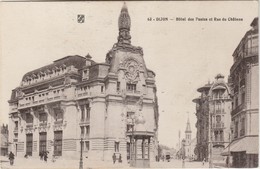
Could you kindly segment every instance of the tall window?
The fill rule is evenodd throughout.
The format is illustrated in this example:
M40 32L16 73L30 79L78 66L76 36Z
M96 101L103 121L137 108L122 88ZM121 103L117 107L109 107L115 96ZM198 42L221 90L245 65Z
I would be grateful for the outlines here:
M89 151L89 141L85 141L85 150L88 151Z
M47 148L46 144L47 146L47 133L45 132L41 132L43 133L39 133L39 153L45 151L46 151L46 146Z
M40 113L39 116L40 123L41 122L47 122L47 115L44 111L44 113Z
M88 121L90 118L90 108L88 103L86 106L86 117Z
M15 121L15 130L18 130L18 121Z
M86 137L89 137L90 131L90 126L88 126L90 125L86 126Z
M80 106L81 112L81 120L83 121L85 118L85 110L84 105L82 105Z
M242 105L244 102L245 104L245 93L242 93L241 100Z
M54 131L54 155L57 156L61 156L62 154L62 131Z
M33 123L33 117L30 113L26 113L26 123Z
M120 91L120 82L117 82L117 91Z
M85 133L84 131L84 127L83 126L79 127L81 128L81 138L83 138Z
M241 125L240 136L244 136L245 134L245 118L242 118L241 121Z
M55 117L54 115L55 121L62 121L63 119L63 114L61 110L62 109L56 108L54 109L54 113Z
M115 152L119 152L119 142L115 142L115 147L114 145L115 151Z
M26 134L26 154L32 156L33 141L33 134Z
M127 91L136 91L136 84L131 84L127 83Z

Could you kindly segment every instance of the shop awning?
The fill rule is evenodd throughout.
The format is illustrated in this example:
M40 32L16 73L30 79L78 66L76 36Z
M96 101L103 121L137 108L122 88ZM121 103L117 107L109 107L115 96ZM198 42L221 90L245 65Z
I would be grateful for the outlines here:
M226 156L231 153L234 152L246 152L246 154L258 154L259 152L259 148L258 150L259 144L258 146L259 142L257 135L256 137L245 137L241 139L236 140L230 143L224 150L221 154L222 156Z

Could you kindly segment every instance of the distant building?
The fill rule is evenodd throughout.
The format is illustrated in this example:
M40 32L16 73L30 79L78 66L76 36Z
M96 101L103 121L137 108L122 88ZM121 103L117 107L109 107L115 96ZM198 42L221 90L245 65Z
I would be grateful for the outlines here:
M105 63L96 63L89 54L85 57L79 56L68 56L54 61L53 63L29 72L24 75L19 86L12 91L11 99L9 100L10 110L10 133L9 137L12 144L11 148L18 156L22 157L26 154L30 156L38 157L40 152L45 151L49 151L51 155L60 156L66 159L80 158L79 157L81 147L80 140L83 139L83 155L88 157L91 160L99 160L112 161L112 156L115 152L117 159L121 153L124 164L134 153L134 148L131 143L131 138L133 133L143 132L144 136L149 134L149 139L145 142L140 139L134 143L137 145L135 150L146 152L142 156L153 161L158 154L158 122L159 116L155 80L155 73L146 67L143 55L143 51L141 47L132 46L130 32L131 22L126 5L124 5L121 11L118 21L119 34L116 42L111 49L106 55ZM141 120L138 118L142 116L142 131L138 131L136 122ZM138 151L137 156L142 155Z
M224 75L219 74L215 77L215 81L207 84L202 87L200 87L197 91L201 93L201 96L193 100L196 104L196 111L197 121L196 125L197 131L197 144L195 149L195 153L197 156L198 160L202 161L205 158L207 161L210 156L210 150L212 153L212 158L213 162L216 161L223 161L223 156L222 158L221 153L229 143L230 126L231 120L230 121L231 104L231 100L229 84L224 80Z
M192 139L192 133L189 120L188 118L186 129L185 132L185 154L186 158L191 159L189 160L195 159L195 155L194 151L196 146L196 138Z
M229 147L227 147L223 153L223 155L228 155L229 153L232 157L232 167L241 168L258 167L259 139L259 77L258 54L258 18L255 18L251 24L252 29L248 30L238 45L233 54L233 58L234 62L230 70L230 78L232 82L232 92L233 94L231 118L232 120L232 141Z
M231 114L230 116L231 108L231 94L230 90L229 83L225 83L224 76L220 74L219 74L215 77L215 81L213 82L211 87L209 91L209 107L211 123L211 136L212 146L211 144L212 150L212 158L213 162L222 163L226 161L224 160L223 162L223 156L221 156L222 151L227 147L230 142L230 136Z
M209 144L208 146L209 139L208 141L209 135L209 91L211 87L212 84L208 83L201 87L196 90L201 93L201 94L202 95L197 98L193 99L193 103L194 101L196 104L196 114L197 120L196 124L197 132L196 134L197 142L195 150L195 155L197 156L197 160L201 161L205 158L207 161L208 159L208 150Z
M8 125L4 125L4 124L0 127L1 133L1 154L0 152L1 156L4 156L8 154L8 144L9 146L8 137L9 132L8 129Z

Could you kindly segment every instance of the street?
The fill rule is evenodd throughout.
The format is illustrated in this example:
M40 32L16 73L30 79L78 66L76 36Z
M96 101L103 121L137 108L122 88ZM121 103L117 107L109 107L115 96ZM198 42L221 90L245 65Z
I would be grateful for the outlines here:
M47 163L37 158L27 158L29 159L21 158L16 158L13 166L11 166L7 157L1 157L1 169L55 169L78 169L79 165L79 161L75 160L70 160L58 159L58 160L54 162L48 161ZM84 169L99 168L130 168L130 166L128 165L116 163L116 164L111 163L107 162L99 161L88 161L86 158L83 163ZM151 162L151 168L182 168L182 161L180 160L173 159L169 162L164 161L156 162ZM193 162L185 161L185 168L208 168L208 163L205 163L203 167L202 162L198 162L192 161Z

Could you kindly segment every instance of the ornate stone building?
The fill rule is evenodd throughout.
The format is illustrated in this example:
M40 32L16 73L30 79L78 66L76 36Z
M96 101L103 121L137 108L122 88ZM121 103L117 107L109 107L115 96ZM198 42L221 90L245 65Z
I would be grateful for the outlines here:
M9 142L8 139L9 132L8 129L8 125L4 125L4 123L1 127L0 125L1 134L1 138L0 143L1 141L1 147L0 152L1 150L0 155L3 156L8 155L9 152L8 151Z
M231 100L229 84L225 82L223 75L219 74L215 77L215 81L207 84L197 90L201 92L201 96L193 100L196 104L196 111L197 121L196 125L197 131L197 144L195 149L195 153L197 156L198 160L201 160L210 158L214 161L218 161L222 160L221 153L224 149L229 143L230 124Z
M222 151L227 147L230 142L230 134L231 114L230 116L231 108L231 95L230 90L229 83L225 83L224 76L220 74L219 74L215 77L215 81L213 82L211 87L209 91L209 111L210 119L209 117L211 129L210 132L210 142L213 144L210 144L211 154L213 162L222 161L223 163L223 158L221 155Z
M234 62L230 70L230 76L232 83L232 91L233 95L232 104L231 118L232 122L231 130L232 134L231 143L229 147L225 149L224 155L231 155L233 160L232 166L237 168L242 167L248 168L249 167L258 167L259 137L258 139L259 129L259 77L258 54L258 18L255 18L250 26L252 27L244 36L235 50L233 54L233 58Z
M83 138L83 155L88 157L91 160L100 160L111 161L115 152L118 158L121 153L123 162L130 158L131 151L130 144L130 137L132 132L138 132L136 127L137 117L142 116L144 120L142 122L143 126L142 130L150 134L149 143L137 142L138 148L147 149L150 144L148 154L149 159L154 161L158 151L158 109L155 80L155 73L147 68L144 60L142 48L131 45L131 38L130 34L131 22L126 5L124 5L121 10L118 22L119 32L118 40L106 55L105 63L96 63L89 54L85 57L79 56L68 56L55 61L51 64L32 71L25 74L22 79L20 86L14 89L9 101L10 109L10 140L12 143L12 150L19 156L26 154L37 157L41 151L49 151L51 155L73 158L78 158L80 151L80 139Z
M206 160L208 159L208 155L209 129L209 91L211 87L211 84L209 83L201 87L196 90L202 94L197 98L193 99L193 102L196 103L196 114L197 120L196 124L197 132L196 134L197 142L195 150L194 150L198 160L201 161L205 158Z

